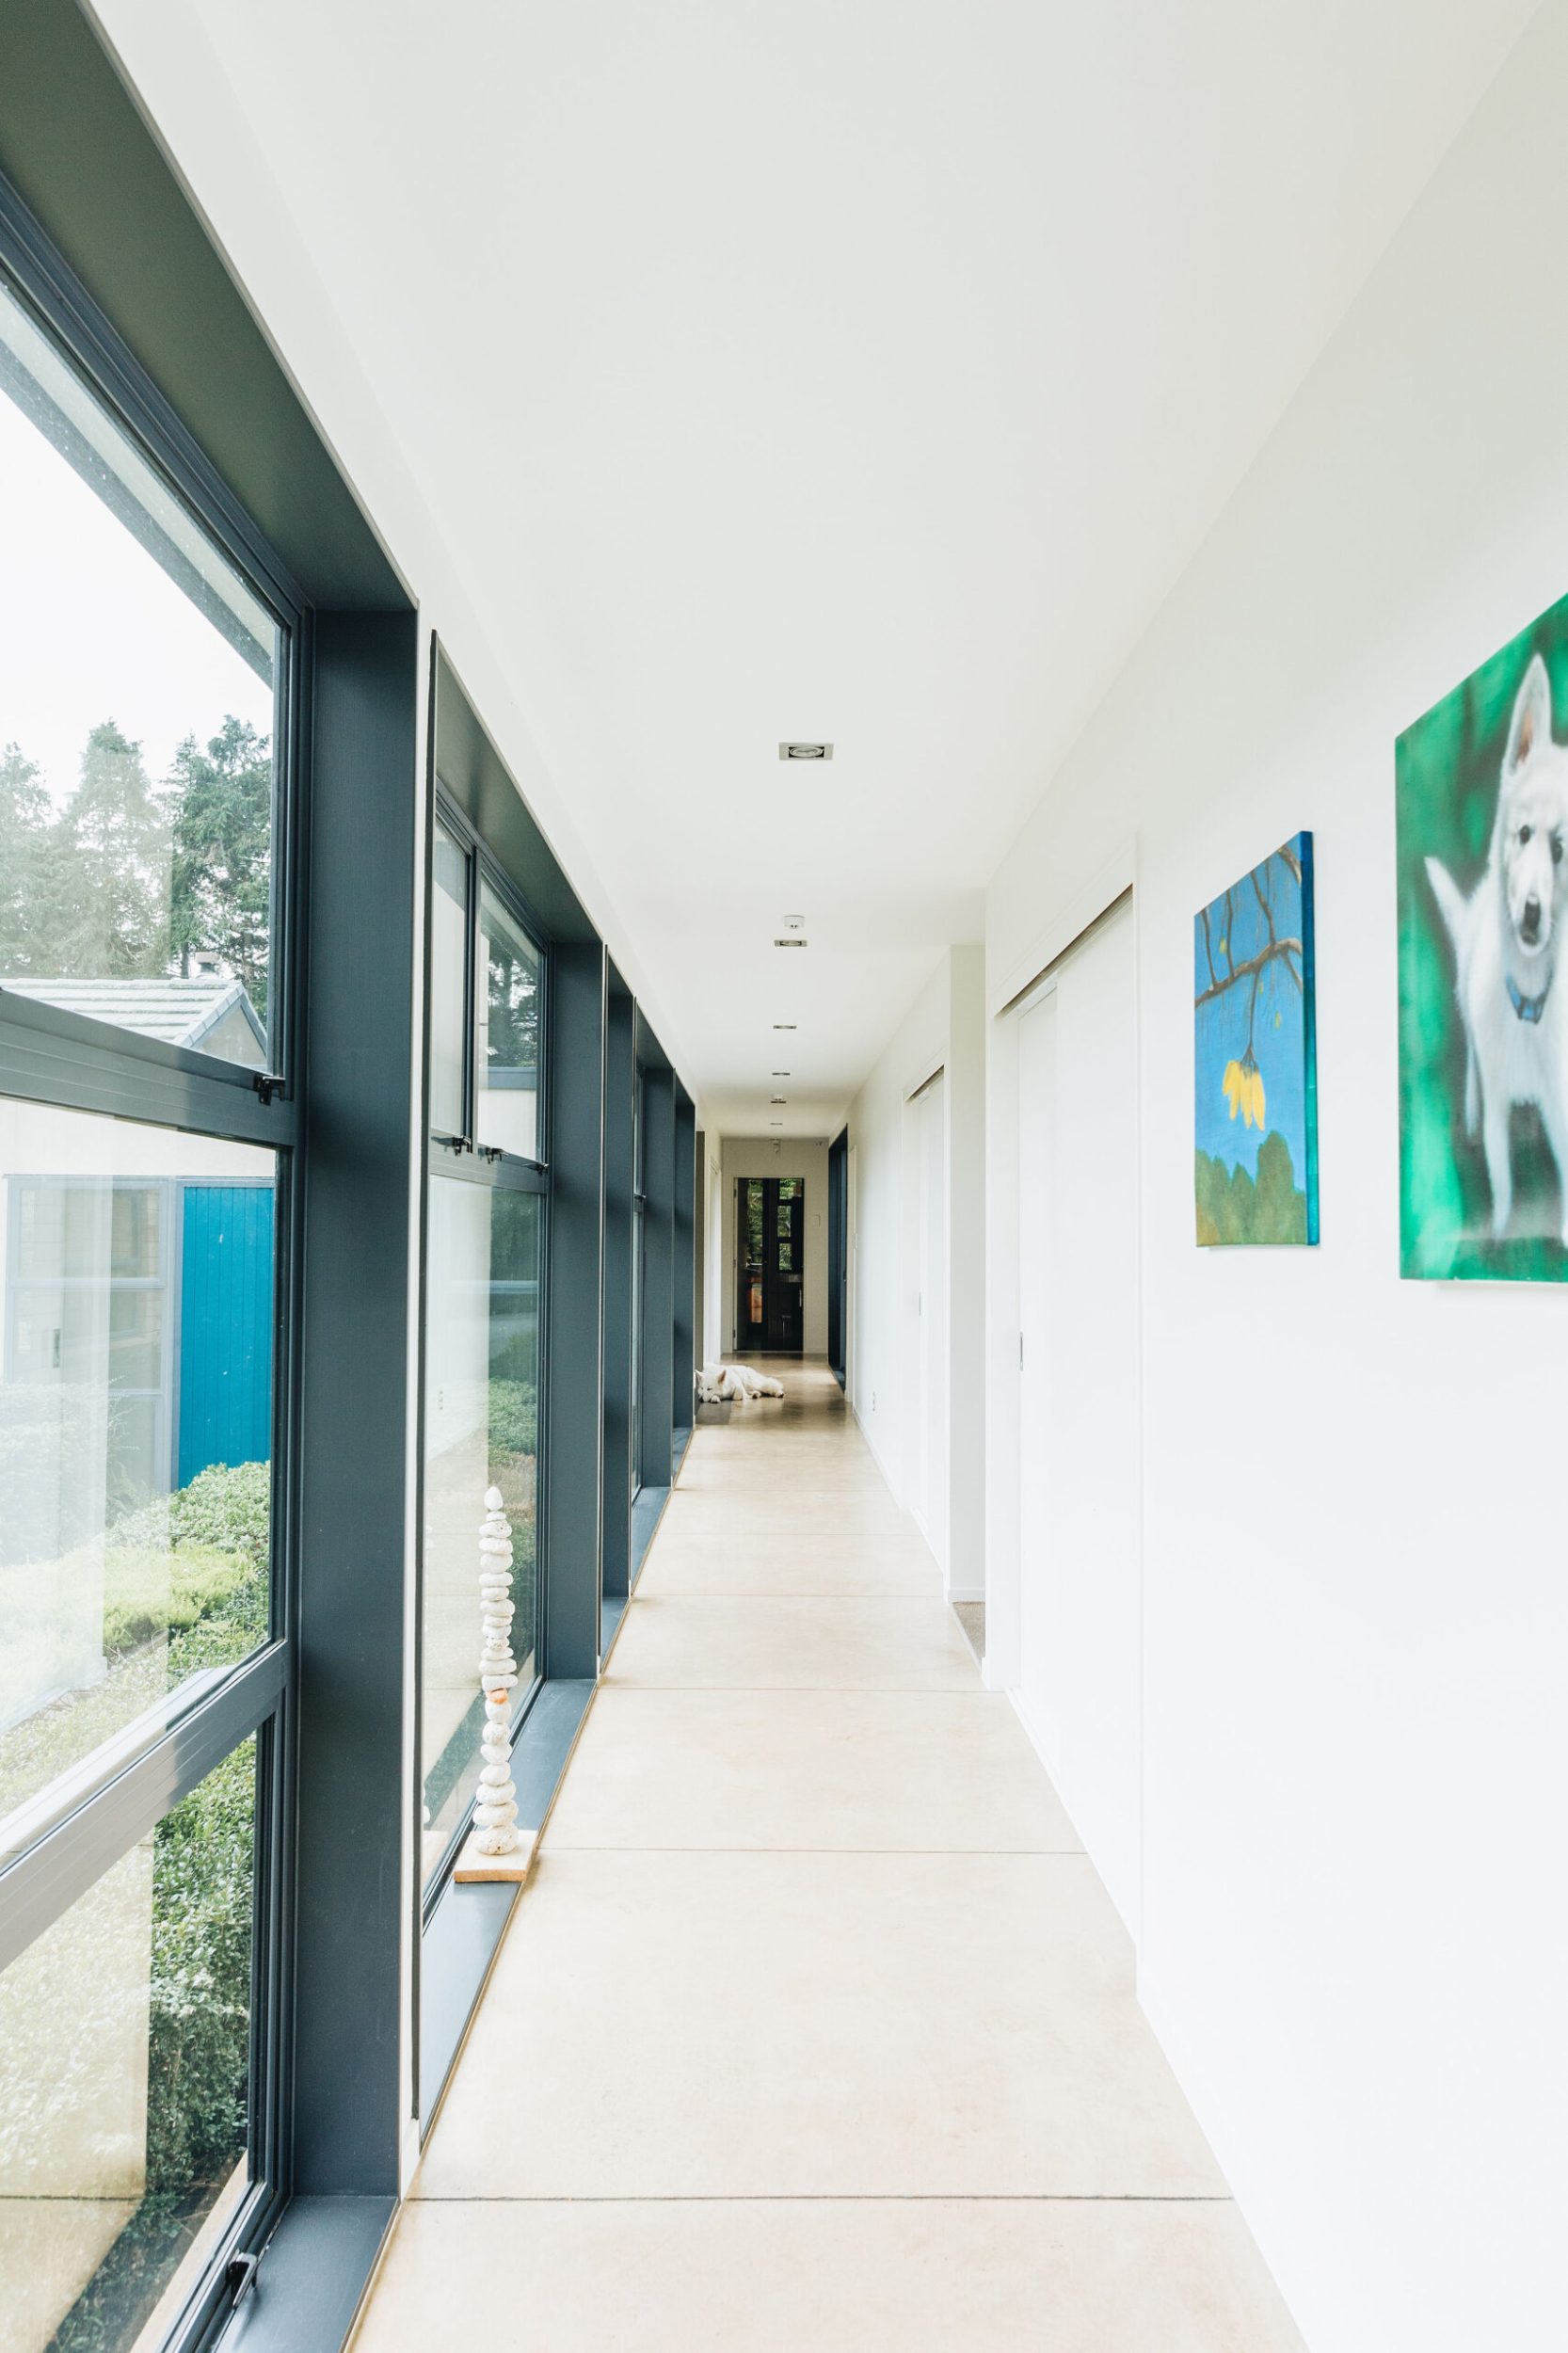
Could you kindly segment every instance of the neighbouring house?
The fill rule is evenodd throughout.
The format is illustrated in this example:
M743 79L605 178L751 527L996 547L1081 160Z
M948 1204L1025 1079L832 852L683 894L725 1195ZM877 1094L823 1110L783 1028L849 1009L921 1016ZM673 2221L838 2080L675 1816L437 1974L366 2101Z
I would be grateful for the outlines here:
M0 985L9 991L140 1033L251 1067L265 1068L268 1044L264 1026L242 982L215 973L191 977L71 978L32 977L5 980Z

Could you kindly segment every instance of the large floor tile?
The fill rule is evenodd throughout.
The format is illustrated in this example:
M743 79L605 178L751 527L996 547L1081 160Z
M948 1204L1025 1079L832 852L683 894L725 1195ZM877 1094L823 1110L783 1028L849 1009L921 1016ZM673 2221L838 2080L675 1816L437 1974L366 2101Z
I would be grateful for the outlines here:
M688 1691L606 1688L594 1704L547 1834L548 1848L788 1849L1052 1852L1076 1850L1080 1843L1005 1698L977 1690L960 1694Z
M645 1599L640 1591L632 1602L606 1672L606 1689L628 1684L673 1689L750 1689L974 1690L979 1684L975 1659L952 1613L937 1599L694 1596Z
M792 2203L717 2201L676 2203L416 2204L404 2211L357 2343L357 2353L432 2353L435 2347L482 2345L488 2353L1303 2353L1302 2345L1233 2206L1220 2203L821 2201Z
M776 1530L808 1543L822 1535L916 1533L914 1521L899 1511L885 1489L841 1494L816 1492L789 1481L767 1489L739 1488L732 1492L680 1486L668 1508L682 1507L682 1516L739 1543L755 1533Z
M548 1849L517 1909L415 2187L424 2196L1215 2195L1224 2185L1133 1997L1130 1946L1092 1869L1081 1856L600 1853Z
M744 1545L709 1541L675 1514L673 1502L638 1580L638 1598L690 1595L935 1598L940 1592L940 1575L927 1547L918 1536L902 1534L816 1539L808 1545L783 1530L748 1537Z
M831 1455L792 1450L775 1445L724 1457L706 1453L686 1459L678 1485L681 1494L775 1494L781 1489L795 1494L850 1494L884 1502L891 1501L886 1484L861 1453L847 1449Z

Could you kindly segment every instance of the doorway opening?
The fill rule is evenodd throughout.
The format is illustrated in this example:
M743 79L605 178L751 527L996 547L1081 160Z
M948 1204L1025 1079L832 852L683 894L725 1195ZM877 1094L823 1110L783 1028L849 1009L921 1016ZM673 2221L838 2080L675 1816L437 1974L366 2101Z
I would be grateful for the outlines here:
M801 1177L737 1179L738 1290L736 1329L739 1353L802 1353L804 1326L805 1179Z

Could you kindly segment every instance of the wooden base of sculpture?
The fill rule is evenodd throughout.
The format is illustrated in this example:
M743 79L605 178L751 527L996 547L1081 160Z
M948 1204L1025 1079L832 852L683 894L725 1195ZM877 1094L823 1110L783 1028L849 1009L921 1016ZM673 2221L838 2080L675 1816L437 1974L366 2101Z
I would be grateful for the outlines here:
M483 1852L478 1846L478 1833L471 1833L460 1851L452 1876L459 1883L506 1882L521 1886L531 1873L540 1833L519 1826L516 1831L517 1844L510 1851L499 1855Z

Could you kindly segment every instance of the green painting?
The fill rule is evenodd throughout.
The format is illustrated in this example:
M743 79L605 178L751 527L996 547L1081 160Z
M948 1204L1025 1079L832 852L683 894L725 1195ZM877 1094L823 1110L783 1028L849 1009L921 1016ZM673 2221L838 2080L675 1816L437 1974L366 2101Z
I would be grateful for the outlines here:
M1568 975L1560 969L1568 899L1568 753L1558 734L1568 707L1568 599L1564 599L1450 693L1398 740L1396 764L1399 962L1401 1273L1410 1277L1562 1281L1568 1274Z
M1294 836L1200 912L1194 922L1195 1237L1201 1245L1316 1243L1318 1233L1313 857L1311 834Z

